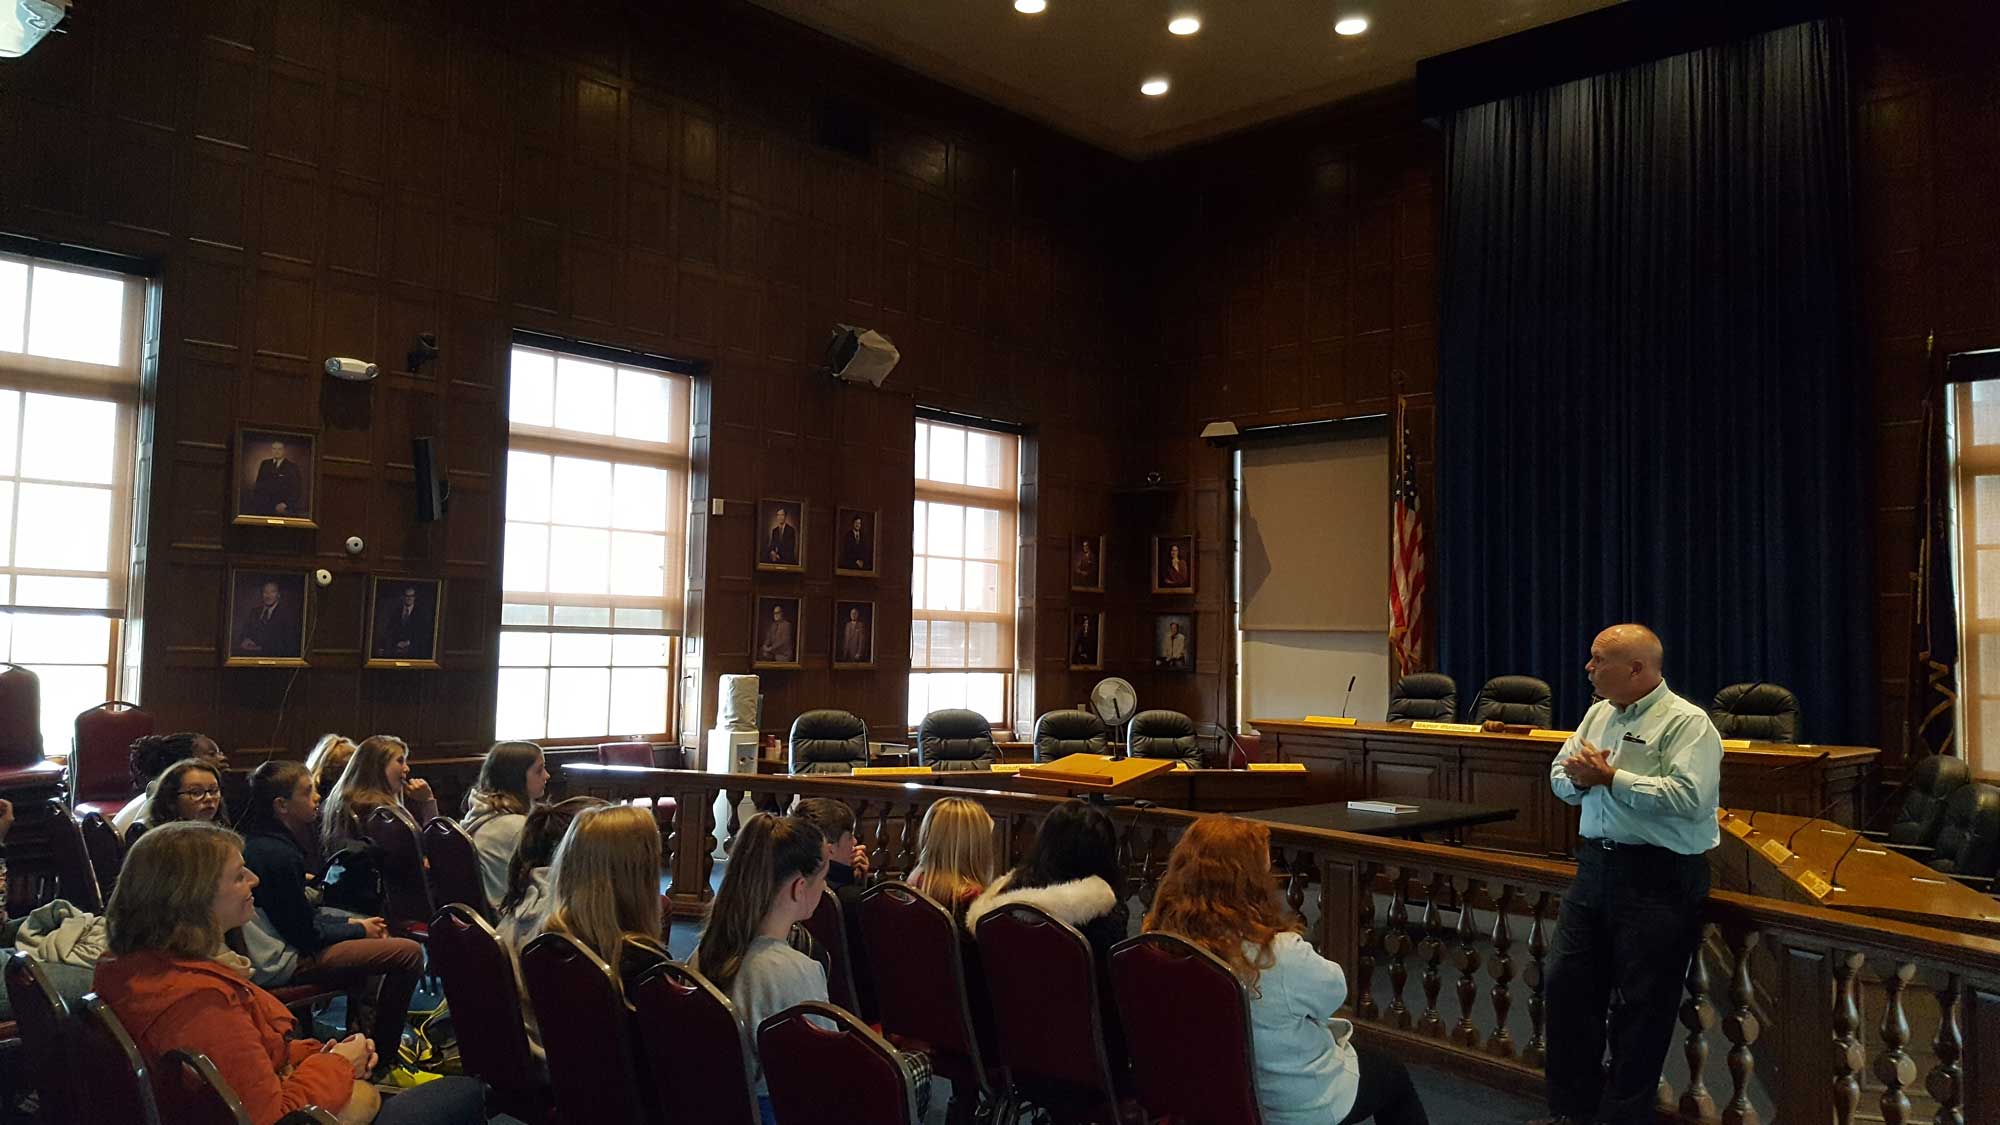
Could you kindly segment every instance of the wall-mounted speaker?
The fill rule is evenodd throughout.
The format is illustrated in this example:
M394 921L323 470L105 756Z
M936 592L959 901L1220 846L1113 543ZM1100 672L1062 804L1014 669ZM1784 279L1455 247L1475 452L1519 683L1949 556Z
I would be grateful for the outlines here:
M443 519L448 507L450 487L440 460L436 438L420 435L412 439L412 462L415 470L416 500L416 514L419 522L435 522Z

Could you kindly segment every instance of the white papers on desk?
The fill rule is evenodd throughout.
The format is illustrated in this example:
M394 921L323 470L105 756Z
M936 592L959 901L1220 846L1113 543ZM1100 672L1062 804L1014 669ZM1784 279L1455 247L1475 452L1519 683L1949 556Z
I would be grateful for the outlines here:
M1403 814L1418 811L1418 806L1383 800L1358 799L1347 801L1347 807L1352 811L1356 811L1386 814Z

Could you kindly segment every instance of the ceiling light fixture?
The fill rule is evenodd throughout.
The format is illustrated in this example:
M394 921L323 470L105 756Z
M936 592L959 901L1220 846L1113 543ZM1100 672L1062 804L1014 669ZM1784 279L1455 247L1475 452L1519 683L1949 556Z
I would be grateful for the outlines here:
M1340 18L1334 25L1335 32L1342 36L1355 36L1363 33L1370 27L1369 20L1363 16L1356 15Z
M1178 36L1186 36L1193 35L1201 29L1201 19L1192 15L1184 15L1171 19L1167 27L1171 34Z
M1014 7L1017 12L1030 15L1042 13L1047 8L1047 0L1014 0Z
M1163 77L1156 77L1144 81L1140 88L1141 93L1147 96L1156 97L1165 94L1169 88L1169 81Z

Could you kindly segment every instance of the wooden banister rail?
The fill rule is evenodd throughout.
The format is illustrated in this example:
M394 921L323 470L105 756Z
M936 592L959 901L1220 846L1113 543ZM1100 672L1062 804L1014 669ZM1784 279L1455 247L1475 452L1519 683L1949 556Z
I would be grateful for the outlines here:
M1702 908L1707 940L1687 971L1679 1053L1671 1052L1659 1095L1667 1119L1758 1125L1771 1113L1786 1122L1851 1122L1875 1109L1886 1123L2000 1121L2000 939L1717 891ZM1272 826L1273 870L1280 893L1303 920L1309 939L1348 972L1351 1013L1361 1034L1452 1066L1485 1082L1538 1089L1545 1048L1544 976L1561 899L1575 868L1562 861L1306 828ZM828 776L755 776L564 764L565 793L623 800L675 797L679 806L667 845L670 902L677 915L705 914L719 841L725 852L740 827L744 803L777 810L798 797L834 797L853 807L877 877L901 876L915 863L918 825L931 803L948 796L975 799L993 815L1003 863L1023 855L1041 817L1063 800L1029 794ZM1194 813L1152 807L1112 806L1136 914L1150 902L1169 853Z

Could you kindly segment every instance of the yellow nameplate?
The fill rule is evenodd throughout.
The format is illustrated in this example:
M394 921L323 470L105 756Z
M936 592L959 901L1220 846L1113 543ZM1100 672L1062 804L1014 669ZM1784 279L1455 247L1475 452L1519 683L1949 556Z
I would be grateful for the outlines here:
M1431 721L1415 721L1411 723L1411 730L1450 733L1480 733L1482 728L1479 724Z
M1180 761L1175 761L1172 766L1170 772L1184 772L1190 769L1186 762Z
M1726 749L1747 749L1751 746L1751 741L1747 739L1723 739L1720 744Z
M1350 717L1307 715L1303 721L1308 724L1335 726L1352 726L1356 724L1358 719Z
M1263 762L1259 763L1248 763L1247 767L1250 772L1267 772L1304 773L1309 771L1304 763L1297 762Z
M1776 864L1782 864L1790 859L1794 854L1780 841L1776 839L1767 839L1758 845L1758 851Z
M990 768L990 772L1011 775L1027 767L1027 763L995 763Z
M1831 883L1814 871L1808 870L1801 873L1798 878L1799 885L1817 899L1823 899L1832 889Z
M864 778L872 777L929 776L935 772L930 768L923 766L899 766L895 767L855 767L852 771L852 776Z
M1528 732L1530 738L1560 741L1565 741L1576 733L1571 731L1544 729L1535 729Z
M1753 830L1752 826L1742 819L1731 816L1722 820L1722 827L1731 834L1739 838L1747 838Z

